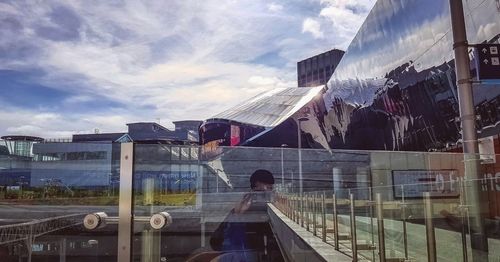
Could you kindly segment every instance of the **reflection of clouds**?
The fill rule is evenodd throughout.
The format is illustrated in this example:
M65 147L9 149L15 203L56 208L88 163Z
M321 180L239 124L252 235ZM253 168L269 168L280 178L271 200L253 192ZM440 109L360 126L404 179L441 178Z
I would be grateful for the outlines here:
M480 25L478 30L477 31L476 35L477 39L487 39L491 38L497 34L500 33L500 26L497 21L493 23L489 23L485 25Z
M396 37L397 41L393 42L389 42L377 49L370 48L365 51L362 49L356 54L349 53L350 48L341 62L331 79L343 80L356 76L362 79L379 77L383 77L386 73L399 66L412 60L424 69L435 64L436 57L441 57L441 61L448 61L452 58L450 33L443 38L450 25L449 17L445 16L439 16L432 20L425 22L418 27L400 33L399 37ZM362 35L359 35L352 41L357 43L365 41ZM387 40L395 36L386 36ZM384 32L385 35L390 32ZM373 37L374 33L369 36ZM352 58L348 56L352 54Z
M302 23L314 7L321 8L319 2L313 3L302 1L234 1L230 0L193 2L188 1L146 2L73 1L67 2L47 1L39 2L21 1L0 2L0 69L32 72L34 67L44 73L32 82L67 93L69 98L63 101L65 114L60 117L65 120L42 126L48 130L90 130L98 125L103 130L122 130L126 121L151 121L160 116L163 124L176 119L202 119L225 109L261 92L279 87L296 85L295 70L296 62L324 49L324 43L334 43L334 36L325 36L325 42L317 41L308 34L301 34ZM118 127L108 122L73 126L74 118L87 117L93 112L85 112L85 108L75 110L71 103L89 101L96 96L101 97L104 102L95 102L111 114L110 104L121 103L124 108L118 113L128 115ZM8 126L16 127L31 123L29 118L19 117L17 122L1 118L0 134ZM0 113L17 113L9 108L8 101L2 100L0 104ZM255 59L267 55L271 50L274 56L269 59ZM273 62L279 59L284 60L278 67ZM52 107L37 111L52 112Z

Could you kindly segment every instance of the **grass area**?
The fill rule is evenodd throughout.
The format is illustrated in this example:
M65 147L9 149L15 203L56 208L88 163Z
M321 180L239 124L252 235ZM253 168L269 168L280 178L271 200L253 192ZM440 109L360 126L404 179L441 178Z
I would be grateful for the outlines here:
M72 198L68 197L62 197L31 199L1 199L0 204L11 205L81 205L85 206L89 205L104 206L117 206L119 201L118 196L100 196L96 197L82 197L80 198L76 197ZM194 205L196 201L196 193L168 193L166 194L156 194L153 198L153 205L183 206L187 206ZM136 195L134 198L134 205L145 205L144 197L141 195Z

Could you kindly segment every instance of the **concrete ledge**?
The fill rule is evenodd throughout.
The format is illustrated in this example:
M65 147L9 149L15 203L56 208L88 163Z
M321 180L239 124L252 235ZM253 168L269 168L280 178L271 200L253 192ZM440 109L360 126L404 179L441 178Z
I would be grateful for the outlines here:
M278 239L281 248L287 261L333 261L348 262L352 261L352 258L335 250L331 245L323 242L320 238L315 236L304 228L294 222L286 216L272 204L268 204L268 212L272 228Z

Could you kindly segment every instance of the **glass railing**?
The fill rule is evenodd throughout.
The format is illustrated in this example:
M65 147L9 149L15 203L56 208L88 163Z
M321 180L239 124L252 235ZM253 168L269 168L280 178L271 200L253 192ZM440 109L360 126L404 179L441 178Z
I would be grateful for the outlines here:
M196 146L137 144L44 143L36 146L35 157L0 156L0 252L4 261L276 261L313 259L322 260L419 261L494 261L500 259L500 206L499 201L500 177L497 173L496 156L477 161L480 157L454 153L432 153L301 149L302 162L298 162L298 149L277 148L219 147L216 154ZM261 174L256 180L250 178L258 169Z
M33 146L40 154L33 157L22 157L15 155L0 155L0 251L3 261L64 261L84 261L107 261L116 261L117 245L117 227L112 225L106 227L96 226L92 232L87 231L83 226L84 217L88 214L104 212L109 216L118 216L119 176L119 165L120 147L110 144L94 143L40 143ZM119 159L113 159L116 154Z

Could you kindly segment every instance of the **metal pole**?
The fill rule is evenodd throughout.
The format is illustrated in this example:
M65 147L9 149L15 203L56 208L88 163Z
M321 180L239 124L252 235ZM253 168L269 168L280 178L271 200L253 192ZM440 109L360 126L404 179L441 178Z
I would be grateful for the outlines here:
M66 238L61 238L59 242L59 262L66 262Z
M284 155L283 144L281 147L281 173L282 177L281 175L282 185L282 189L284 189Z
M385 262L386 258L385 249L385 241L384 228L383 209L383 205L382 198L380 193L376 193L376 204L378 232L379 250L379 258L381 262Z
M459 181L460 203L460 207L461 227L462 249L463 261L466 262L468 261L467 240L467 211L465 195L465 188L464 186L465 184L461 178Z
M301 191L300 196L300 215L301 227L304 227L304 195Z
M357 254L357 239L356 228L355 213L355 209L354 194L350 194L350 213L351 238L352 250L353 258L353 262L357 262L358 261Z
M433 211L432 204L429 192L424 192L424 214L425 220L427 245L428 261L431 262L435 262L437 261L436 256L436 248L435 231L433 223Z
M302 163L302 159L301 146L302 148L301 139L301 122L300 120L296 120L298 121L297 129L298 128L297 133L298 131L298 151L299 177L299 191L302 196L303 190L303 182Z
M321 202L322 220L322 241L326 243L326 233L327 229L326 224L326 208L325 197L325 193L323 190L323 193L321 197Z
M462 0L450 0L450 8L453 37L454 42L453 47L455 55L455 67L457 79L458 92L460 115L462 130L463 150L464 154L465 174L466 179L475 180L479 179L479 155L476 126L475 128L476 115L474 109L473 96L468 51L468 45ZM469 198L467 204L470 208L471 222L469 226L471 230L471 240L472 256L474 261L484 261L488 259L488 243L484 228L483 220L481 216L482 204L488 200L481 198L478 183L472 181L468 194Z
M402 203L401 207L402 211L402 218L403 230L403 234L404 250L405 258L407 261L409 257L408 252L408 245L407 230L407 226L406 222L407 218L406 211L407 207L405 202L404 185L401 185L402 195Z
M316 213L316 209L317 203L316 205L317 197L317 193L315 192L313 196L312 212L313 218L313 235L316 236L317 236L317 224Z
M332 196L333 208L333 214L334 232L334 239L335 245L334 243L335 250L339 250L339 235L338 226L337 207L337 202L336 195L335 192Z
M298 135L298 147L299 175L299 191L301 198L303 195L303 180L302 165L301 140L301 122L300 118L296 121L298 121L298 126L297 124L298 131L297 129ZM301 221L301 226L304 227L303 215L303 203L301 200L301 205L300 210L302 222Z
M119 209L118 238L118 257L117 261L127 262L131 261L132 230L133 202L132 196L133 184L133 165L134 147L133 143L121 143L120 175Z
M306 230L309 231L310 229L310 221L309 216L311 212L311 208L312 204L311 205L310 200L308 194L305 194L306 204Z

